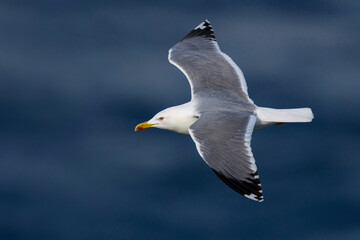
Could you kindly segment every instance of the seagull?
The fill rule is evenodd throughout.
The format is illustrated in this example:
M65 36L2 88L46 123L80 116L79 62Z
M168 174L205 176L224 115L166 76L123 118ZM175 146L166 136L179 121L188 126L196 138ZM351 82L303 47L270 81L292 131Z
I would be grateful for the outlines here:
M191 85L191 100L184 104L168 108L158 113L149 121L138 124L134 131L138 131L152 127L173 131L183 134L190 135L196 146L198 152L203 159L221 180L234 190L248 198L260 202L264 200L263 193L259 176L250 144L253 130L273 125L280 125L284 123L301 122L311 122L314 116L310 108L279 109L259 107L249 98L246 82L243 73L230 57L221 51L215 37L213 29L209 21L205 20L192 30L179 42L169 50L168 58L170 62L183 72Z

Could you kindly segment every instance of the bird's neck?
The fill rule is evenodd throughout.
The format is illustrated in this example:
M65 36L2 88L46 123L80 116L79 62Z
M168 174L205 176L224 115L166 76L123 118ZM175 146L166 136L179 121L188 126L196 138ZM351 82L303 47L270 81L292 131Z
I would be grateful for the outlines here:
M166 129L180 133L189 135L189 127L199 118L196 114L195 105L191 102L189 102L184 104L172 107L170 112L172 112L171 117Z

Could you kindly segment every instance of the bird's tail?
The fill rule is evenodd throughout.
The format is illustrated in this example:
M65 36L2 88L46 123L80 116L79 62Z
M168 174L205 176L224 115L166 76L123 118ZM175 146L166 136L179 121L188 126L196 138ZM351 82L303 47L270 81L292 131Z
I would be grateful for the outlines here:
M257 107L257 111L256 109L258 120L255 127L258 128L264 127L268 125L275 125L284 123L299 122L311 122L314 117L314 116L311 109L309 108L305 108L283 109L277 109L261 107Z

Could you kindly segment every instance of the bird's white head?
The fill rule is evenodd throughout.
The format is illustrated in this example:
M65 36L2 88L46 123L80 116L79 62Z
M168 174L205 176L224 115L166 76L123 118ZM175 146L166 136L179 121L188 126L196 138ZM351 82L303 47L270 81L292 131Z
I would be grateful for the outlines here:
M141 123L136 126L135 131L139 131L147 128L154 127L158 128L167 129L166 126L168 125L169 121L170 118L171 120L171 116L168 113L167 109L164 110L156 114L153 118L146 122Z
M151 119L149 121L138 124L135 128L135 131L139 131L148 128L152 127L174 131L179 133L188 134L188 129L198 118L194 114L194 112L192 108L185 104L177 106L168 108L158 113Z

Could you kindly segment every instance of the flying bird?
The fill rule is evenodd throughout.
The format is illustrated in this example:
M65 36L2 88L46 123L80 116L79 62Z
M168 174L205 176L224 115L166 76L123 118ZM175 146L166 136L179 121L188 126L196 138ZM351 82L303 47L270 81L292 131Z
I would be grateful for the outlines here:
M169 50L168 58L170 62L182 71L189 81L191 88L191 100L184 104L168 108L158 113L149 121L138 124L134 130L137 131L152 127L169 130L190 135L193 140L200 155L220 179L232 189L250 199L261 202L264 198L260 180L250 144L253 130L268 126L294 122L312 122L313 114L310 108L278 109L259 107L249 97L246 83L243 73L230 57L221 51L215 37L213 29L209 21L205 20L191 31L179 42Z

